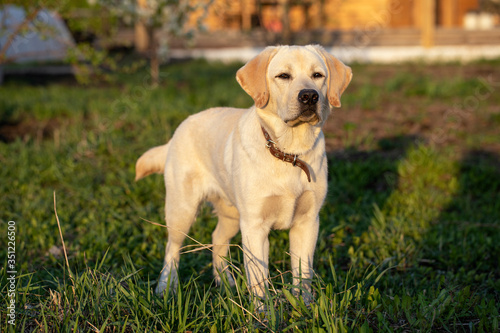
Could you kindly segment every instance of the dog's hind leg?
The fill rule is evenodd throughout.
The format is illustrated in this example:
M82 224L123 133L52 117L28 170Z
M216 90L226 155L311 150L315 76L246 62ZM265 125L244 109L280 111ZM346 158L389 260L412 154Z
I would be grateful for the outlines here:
M226 257L228 256L229 246L231 239L239 232L239 214L236 207L227 205L222 199L212 201L218 217L218 223L216 228L212 234L213 252L213 262L214 276L217 284L221 286L221 274L226 274L228 282L232 286L236 285L234 279L227 269L228 265Z

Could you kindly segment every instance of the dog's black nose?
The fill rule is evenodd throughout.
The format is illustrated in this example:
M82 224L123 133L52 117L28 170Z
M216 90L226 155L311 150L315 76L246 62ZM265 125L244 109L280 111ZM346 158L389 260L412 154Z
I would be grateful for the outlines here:
M304 89L299 92L298 98L299 102L300 102L307 105L312 105L316 104L319 98L319 94L315 90L311 89Z

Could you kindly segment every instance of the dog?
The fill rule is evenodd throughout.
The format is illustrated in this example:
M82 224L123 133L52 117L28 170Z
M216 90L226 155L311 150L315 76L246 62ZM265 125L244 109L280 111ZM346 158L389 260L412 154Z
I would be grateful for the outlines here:
M289 229L291 264L294 285L303 291L304 299L309 302L312 298L313 259L319 228L319 212L327 192L327 160L322 126L334 107L341 107L340 97L352 79L352 70L318 45L268 47L237 71L236 78L243 90L251 96L255 104L247 110L226 107L212 108L191 116L181 123L167 144L149 149L136 162L136 181L152 173L164 173L166 192L165 216L168 234L164 264L156 290L157 294L174 289L178 282L178 265L182 243L195 219L201 201L211 202L218 217L218 223L212 235L213 268L216 281L221 282L221 274L226 274L227 281L234 286L234 280L227 270L228 264L226 259L231 238L241 231L245 270L249 288L258 299L264 299L268 282L269 233L271 229Z

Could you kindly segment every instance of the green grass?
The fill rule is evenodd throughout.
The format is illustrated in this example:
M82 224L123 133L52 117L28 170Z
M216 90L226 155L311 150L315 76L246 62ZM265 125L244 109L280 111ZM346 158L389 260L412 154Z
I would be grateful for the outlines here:
M7 221L16 221L16 327L9 325L7 314L8 297L7 246L0 248L2 267L0 274L0 327L2 332L34 331L65 332L199 331L204 332L249 331L357 332L498 332L500 295L500 154L498 133L494 129L499 114L500 94L492 94L480 100L469 121L459 128L441 113L465 101L484 81L468 72L492 71L494 64L446 65L415 71L415 65L390 66L354 65L355 79L343 98L343 108L335 111L331 121L341 123L339 132L327 132L326 137L341 142L329 152L329 194L320 215L321 225L315 260L315 302L308 306L291 294L287 232L273 231L270 236L271 286L267 301L268 314L256 312L245 283L242 253L236 244L229 253L238 287L214 286L210 252L196 244L209 244L216 221L209 206L203 206L190 234L196 241L186 241L186 253L181 256L181 283L176 294L161 298L152 293L162 264L166 230L143 219L163 223L164 186L162 176L155 175L134 183L134 163L143 151L168 139L180 122L189 115L212 106L249 107L252 102L233 79L239 65L209 64L196 60L162 67L163 86L150 89L146 72L120 76L116 83L82 87L67 78L34 84L9 77L0 89L0 135L5 142L0 142L1 233L7 242ZM401 125L375 134L369 121L381 118L389 110L401 111ZM66 266L54 208L54 191L69 262ZM451 139L443 142L433 139L434 128L444 128ZM366 119L343 119L355 110L361 110ZM386 120L374 120L375 128L386 126Z

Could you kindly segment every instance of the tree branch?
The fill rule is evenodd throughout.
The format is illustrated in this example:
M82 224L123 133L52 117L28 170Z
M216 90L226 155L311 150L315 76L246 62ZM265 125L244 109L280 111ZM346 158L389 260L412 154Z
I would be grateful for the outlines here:
M9 48L13 42L15 38L20 32L23 29L31 22L33 21L41 10L43 8L39 7L35 7L29 15L25 16L25 18L23 22L16 27L16 28L9 37L6 43L5 43L0 51L0 64L5 63L8 58L6 57L6 53Z

